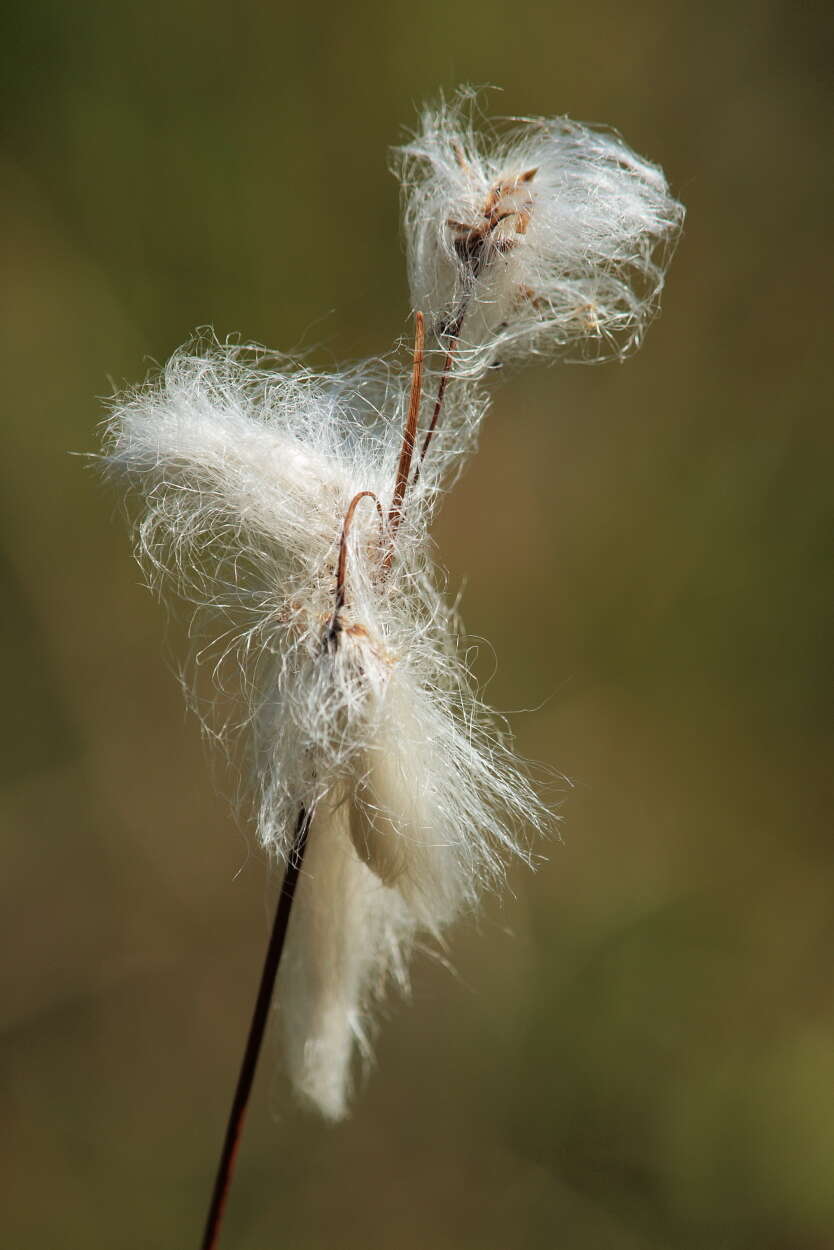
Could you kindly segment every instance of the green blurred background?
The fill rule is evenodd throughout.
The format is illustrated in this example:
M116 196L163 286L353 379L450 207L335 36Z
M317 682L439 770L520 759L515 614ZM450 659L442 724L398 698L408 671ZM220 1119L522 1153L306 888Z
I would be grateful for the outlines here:
M95 451L102 394L141 377L204 323L285 349L303 347L320 366L388 349L409 318L395 184L385 156L424 99L461 81L501 84L491 111L560 114L616 125L635 148L662 164L690 212L660 318L639 355L624 366L531 368L501 378L478 456L443 513L436 535L471 631L490 640L477 661L492 703L511 711L521 751L566 773L562 837L536 875L514 871L511 893L453 936L455 974L418 962L412 1005L393 1004L378 1043L379 1064L346 1124L329 1128L292 1107L271 1040L256 1087L223 1242L231 1250L827 1250L834 1245L834 1010L830 990L834 878L826 806L829 457L829 179L823 151L832 29L829 5L759 3L418 4L96 3L92 0L11 0L2 13L2 350L5 354L0 569L6 710L1 768L2 1245L33 1250L196 1246L263 950L274 884L248 832L236 826L164 655L164 614L140 585L116 496L73 451Z

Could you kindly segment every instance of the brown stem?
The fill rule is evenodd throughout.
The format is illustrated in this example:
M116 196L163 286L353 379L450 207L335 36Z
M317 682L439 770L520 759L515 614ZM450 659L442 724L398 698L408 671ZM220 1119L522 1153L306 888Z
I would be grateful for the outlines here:
M291 911L305 852L313 811L301 807L284 878L278 900L272 932L267 949L251 1023L226 1130L224 1142L200 1250L216 1250L225 1206L232 1178L246 1110L268 1019L274 985L285 943Z
M459 341L459 337L455 337L450 342L444 362L431 421L425 435L415 470L414 485L418 481L421 466L434 434L442 408L445 392L451 373L454 357L454 353Z
M456 350L460 340L460 336L470 297L466 295L463 299L454 318L448 326L449 341L439 382L437 394L431 420L423 441L416 467L413 481L415 485L419 479L420 469L429 447L440 417L446 390L450 378Z
M385 525L384 516L379 499L373 491L364 490L357 493L351 501L345 514L341 534L337 567L334 610L327 636L328 643L333 643L339 631L339 618L346 599L346 584L348 545L350 531L357 506L363 498L368 497L374 500L383 530Z
M392 544L391 550L386 558L386 564L390 564L390 559L393 553L393 540L401 518L402 504L408 484L412 460L414 452L422 388L422 375L424 356L424 343L425 335L423 314L418 311L415 315L415 337L409 406L394 491L388 517L389 532Z

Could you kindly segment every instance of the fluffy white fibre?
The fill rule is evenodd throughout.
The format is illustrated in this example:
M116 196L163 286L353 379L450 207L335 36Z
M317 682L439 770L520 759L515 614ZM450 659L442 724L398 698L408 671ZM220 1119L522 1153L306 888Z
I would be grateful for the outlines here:
M454 99L423 111L420 132L398 152L397 170L404 190L404 227L413 305L424 312L440 338L448 341L461 326L455 372L477 375L490 364L533 352L558 352L588 360L624 355L639 345L644 329L656 311L666 269L685 211L671 195L662 171L630 150L616 133L560 118L510 119L475 133L473 93L462 90Z
M518 832L525 824L542 825L547 816L472 688L431 561L426 529L442 485L474 438L483 401L460 386L416 483L411 483L394 540L387 522L394 493L408 391L406 377L384 365L326 378L251 349L205 344L176 354L156 381L113 402L105 446L111 470L125 472L144 497L145 509L136 527L136 553L156 588L173 587L194 606L197 670L210 668L220 720L206 718L220 737L245 729L256 783L259 839L281 859L289 853L300 805L315 811L302 880L293 913L282 999L289 1068L297 1090L329 1116L342 1115L350 1081L350 1056L356 1043L366 1050L372 1005L387 980L404 986L407 953L420 932L439 938L444 927L487 885L499 880L506 855L520 852ZM344 605L337 611L337 569L346 513L359 491L374 493L357 501L345 543Z
M416 931L416 920L397 891L386 887L354 853L348 828L351 797L348 788L338 788L319 803L308 836L308 847L291 917L286 951L279 975L278 990L288 1073L298 1096L332 1120L344 1117L352 1087L352 1059L355 1048L366 1061L370 1058L369 1014L375 1002L382 998L390 980L405 992L408 986L406 962Z

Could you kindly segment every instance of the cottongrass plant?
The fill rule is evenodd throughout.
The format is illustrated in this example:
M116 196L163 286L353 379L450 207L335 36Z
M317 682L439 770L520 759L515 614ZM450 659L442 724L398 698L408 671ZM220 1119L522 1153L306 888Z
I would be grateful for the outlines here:
M214 1247L279 964L279 1003L287 1069L297 1096L332 1120L346 1115L354 1076L354 1055L370 1059L374 1008L391 985L407 991L409 958L416 945L440 945L451 921L475 905L483 888L498 886L511 856L529 859L529 834L546 828L549 817L499 723L479 700L433 558L428 528L440 501L475 444L487 401L480 379L500 359L583 346L585 355L623 354L634 347L653 314L682 214L658 169L632 154L618 137L564 120L515 122L480 139L473 125L474 99L467 92L424 113L420 133L399 152L415 329L410 367L378 360L326 377L283 357L206 338L176 353L157 379L112 401L104 451L111 471L124 474L145 500L136 528L136 554L157 592L173 589L193 608L198 668L210 667L217 695L200 712L213 736L245 740L258 839L286 872L202 1245Z

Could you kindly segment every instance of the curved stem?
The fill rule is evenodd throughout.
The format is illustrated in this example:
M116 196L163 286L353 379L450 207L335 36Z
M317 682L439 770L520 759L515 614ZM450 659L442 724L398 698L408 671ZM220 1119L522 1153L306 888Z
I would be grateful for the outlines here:
M385 523L383 511L379 500L374 491L364 490L357 493L351 501L345 514L341 534L337 567L335 596L333 617L326 637L329 642L333 641L339 630L339 617L346 600L346 586L348 543L350 531L357 506L363 498L368 497L374 500L383 530Z
M267 949L249 1032L227 1125L225 1137L200 1250L215 1250L233 1173L245 1115L268 1019L275 981L285 944L291 911L304 856L313 811L302 807L299 812L295 833L279 897L271 936Z

